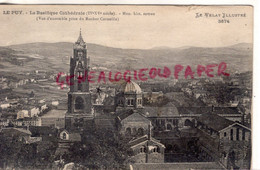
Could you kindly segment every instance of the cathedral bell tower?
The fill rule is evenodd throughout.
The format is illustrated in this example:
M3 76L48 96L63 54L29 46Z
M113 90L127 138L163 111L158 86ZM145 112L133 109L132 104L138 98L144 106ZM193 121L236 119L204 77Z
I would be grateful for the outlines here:
M73 47L73 57L70 58L70 90L68 93L68 110L66 114L65 121L65 129L80 129L88 127L91 123L93 119L92 105L91 100L91 95L89 91L88 73L89 69L89 58L87 57L87 53L86 44L83 39L80 30L80 34L78 38Z

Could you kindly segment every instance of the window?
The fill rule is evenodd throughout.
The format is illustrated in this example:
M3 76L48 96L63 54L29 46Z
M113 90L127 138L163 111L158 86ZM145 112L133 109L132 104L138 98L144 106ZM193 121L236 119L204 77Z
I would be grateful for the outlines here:
M63 135L62 139L66 140L67 138L66 137L66 133L63 133Z
M123 103L122 99L119 99L118 102L119 105L123 105Z
M128 106L133 106L134 104L134 99L128 99L127 102Z
M242 133L242 140L245 140L245 130L243 128Z
M126 135L131 135L131 128L127 128L126 131Z
M78 77L81 77L82 79L83 75L82 71L78 71Z
M239 141L239 128L237 128L236 133L236 140Z
M84 99L83 101L82 97L77 97L75 101L75 109L80 110L84 109Z
M144 146L143 145L140 149L140 151L141 153L146 152L146 147Z
M144 131L143 128L139 128L137 132L138 135L140 136L144 135Z
M82 90L82 85L83 73L80 71L78 71L78 89L79 91Z
M142 105L142 99L138 99L138 105Z
M78 91L81 91L82 89L82 84L80 83L78 83Z
M158 152L159 154L160 150L159 146L158 145L156 148L156 152Z
M224 132L224 136L225 138L227 134L225 133L227 132Z
M78 57L81 59L83 55L83 52L81 51L78 52Z
M233 140L233 129L231 129L230 132L230 140Z

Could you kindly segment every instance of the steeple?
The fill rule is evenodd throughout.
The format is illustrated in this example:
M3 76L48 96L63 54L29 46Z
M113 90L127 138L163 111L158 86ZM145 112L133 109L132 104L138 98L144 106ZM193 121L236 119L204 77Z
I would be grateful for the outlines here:
M65 127L70 129L74 129L83 128L91 125L92 123L93 116L91 98L91 94L89 90L89 83L87 75L88 71L89 58L87 56L87 51L86 44L82 38L81 29L80 30L78 40L74 43L73 52L73 57L70 58L70 75L74 75L70 78L70 90L68 93L68 110L66 114L65 121Z
M86 43L84 41L82 37L81 31L81 27L80 29L80 33L78 39L75 43L75 45L80 46L85 48L86 47Z

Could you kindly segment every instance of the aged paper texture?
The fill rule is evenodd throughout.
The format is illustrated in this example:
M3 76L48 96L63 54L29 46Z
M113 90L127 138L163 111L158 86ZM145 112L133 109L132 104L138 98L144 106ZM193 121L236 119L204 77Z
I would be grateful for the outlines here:
M253 6L209 6L133 5L0 5L1 34L0 43L0 169L129 169L134 170L179 169L250 169L251 161L251 121L253 54Z

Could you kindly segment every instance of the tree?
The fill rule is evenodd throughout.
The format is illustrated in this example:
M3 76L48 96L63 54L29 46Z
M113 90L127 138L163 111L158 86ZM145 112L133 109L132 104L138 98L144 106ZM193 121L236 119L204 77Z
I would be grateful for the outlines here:
M103 130L97 129L95 129L91 131L85 131L82 135L82 142L78 143L74 143L70 148L69 151L68 156L65 157L63 156L66 162L72 162L83 165L86 167L93 169L120 169L124 168L124 162L126 158L127 155L126 150L123 146L119 144L117 138L112 131L101 129Z

